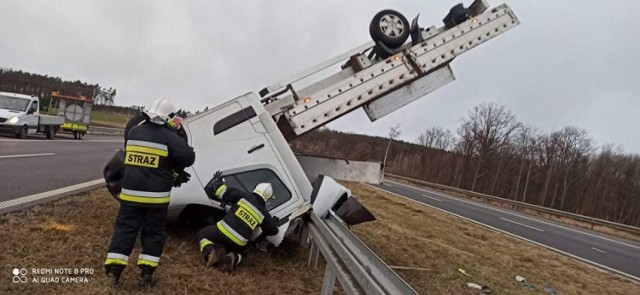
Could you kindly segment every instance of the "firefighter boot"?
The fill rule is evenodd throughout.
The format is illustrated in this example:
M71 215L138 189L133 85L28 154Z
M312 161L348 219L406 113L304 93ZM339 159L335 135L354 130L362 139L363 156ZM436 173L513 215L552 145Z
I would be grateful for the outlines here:
M125 266L123 265L113 264L115 265L105 265L106 274L110 285L115 288L119 286L119 280L121 275L124 270Z
M213 247L212 251L207 255L206 262L206 266L209 267L214 267L218 265L223 259L225 257L226 253L224 246L218 244L214 244Z
M154 277L153 275L155 270L155 267L150 266L146 265L140 265L140 271L141 269L139 280L139 286L144 287L151 287L156 285L157 281Z
M231 252L227 254L226 255L223 260L223 270L224 272L233 273L234 269L241 263L242 259L242 255L237 253Z

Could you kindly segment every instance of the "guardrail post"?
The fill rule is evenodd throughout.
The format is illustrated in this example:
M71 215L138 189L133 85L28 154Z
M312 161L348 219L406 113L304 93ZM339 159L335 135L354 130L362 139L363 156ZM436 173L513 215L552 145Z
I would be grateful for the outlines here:
M321 294L326 295L334 294L333 293L333 291L335 283L335 276L329 264L328 263L325 269L325 272Z
M309 252L308 267L311 267L313 264L314 269L317 268L318 261L320 254L320 250L318 246L315 241L312 240L310 245Z

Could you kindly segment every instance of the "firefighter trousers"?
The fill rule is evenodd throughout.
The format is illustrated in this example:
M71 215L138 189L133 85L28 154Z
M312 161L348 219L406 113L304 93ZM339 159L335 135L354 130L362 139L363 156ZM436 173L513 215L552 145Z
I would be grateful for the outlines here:
M234 252L243 256L245 255L246 246L240 246L236 244L219 231L216 225L211 225L203 228L199 230L196 236L199 242L200 250L202 254L205 261L213 249L213 245L216 244L222 245L225 249L226 252Z
M142 231L140 235L142 250L137 262L138 266L144 266L155 269L158 265L164 246L166 235L166 231L167 207L146 207L133 205L121 202L119 211L116 219L114 233L109 247L106 261L107 271L111 267L119 272L126 266L133 248L139 232Z

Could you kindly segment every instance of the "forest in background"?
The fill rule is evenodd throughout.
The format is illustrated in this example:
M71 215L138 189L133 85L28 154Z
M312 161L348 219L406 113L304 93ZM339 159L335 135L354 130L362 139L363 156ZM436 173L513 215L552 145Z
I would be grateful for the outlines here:
M48 105L50 100L52 91L59 91L60 94L72 96L84 96L93 100L96 105L113 105L117 94L116 89L103 87L98 84L90 84L79 80L73 81L68 81L58 77L31 73L12 69L0 68L0 91L32 95L39 97L41 101L42 106Z
M640 155L624 153L610 145L597 146L586 130L573 126L568 126L552 132L542 132L534 127L518 121L512 112L499 105L491 104L481 104L468 112L455 132L437 127L427 127L413 143L394 140L401 132L399 125L390 129L389 137L376 137L335 131L324 128L307 134L290 143L294 151L302 154L367 161L383 161L390 138L392 142L386 162L385 171L405 176L533 204L636 226L640 225Z

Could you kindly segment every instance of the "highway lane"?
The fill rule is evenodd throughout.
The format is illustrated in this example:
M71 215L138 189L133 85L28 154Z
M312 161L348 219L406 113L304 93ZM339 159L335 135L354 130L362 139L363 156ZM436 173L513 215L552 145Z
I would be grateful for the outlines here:
M2 135L0 139L0 202L51 190L101 178L104 165L114 154L114 150L123 146L123 141L122 137L94 136L87 135L83 140L74 140L69 136L63 135L51 140L45 139L38 135L31 136L25 140L19 140L14 137Z
M640 282L640 243L621 239L585 229L579 228L537 217L472 201L449 196L445 194L391 181L385 180L384 184L375 186L382 189L443 210L452 213L547 246L580 258L633 276Z

